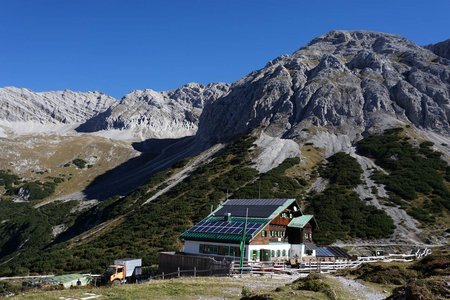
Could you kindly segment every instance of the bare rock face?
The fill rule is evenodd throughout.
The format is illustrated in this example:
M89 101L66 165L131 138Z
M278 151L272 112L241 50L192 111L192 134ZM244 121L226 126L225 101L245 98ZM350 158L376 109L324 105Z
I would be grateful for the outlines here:
M34 92L29 89L10 87L0 88L0 120L10 122L33 122L41 124L72 124L81 123L104 111L112 105L117 100L100 92L75 92L67 90L62 91L42 92Z
M443 41L438 43L425 46L424 48L428 49L437 55L450 60L450 39Z
M429 130L446 135L450 135L450 62L402 37L383 33L362 31L333 31L311 41L307 46L290 55L283 55L271 61L262 69L251 73L231 86L229 93L206 106L200 119L198 138L202 143L211 144L229 139L259 127L272 136L276 137L300 139L306 135L305 131L312 126L322 127L336 134L344 133L354 140L366 132L385 128L400 124L412 124L418 128Z
M209 84L205 86L197 83L191 83L172 91L157 92L149 89L143 90L136 90L125 96L119 103L112 105L109 109L81 125L77 130L83 132L94 132L102 130L129 130L133 134L139 134L145 137L170 138L182 137L196 134L199 117L205 104L213 102L218 98L228 93L229 87L227 84L219 83Z

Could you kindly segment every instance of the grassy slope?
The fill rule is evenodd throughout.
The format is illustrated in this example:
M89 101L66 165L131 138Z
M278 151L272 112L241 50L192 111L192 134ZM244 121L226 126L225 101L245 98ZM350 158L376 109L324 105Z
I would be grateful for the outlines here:
M145 266L157 263L157 252L163 250L178 250L181 245L178 237L181 233L210 212L211 206L215 207L226 198L227 193L232 197L244 197L255 198L260 194L262 198L273 197L291 197L299 199L305 192L307 181L300 172L302 165L296 158L286 160L283 164L267 173L259 175L250 165L254 138L247 137L230 145L216 156L213 161L196 170L187 178L168 192L147 205L139 206L165 185L162 182L184 165L187 161L181 162L172 168L153 176L147 184L124 198L113 197L101 203L94 208L84 212L71 221L69 229L52 244L45 244L46 239L36 247L22 250L19 256L7 263L0 266L0 275L25 274L29 271L34 272L55 272L60 273L76 271L91 272L102 272L105 266L115 258L122 256L132 256L143 257ZM353 159L345 155L340 154L331 159L328 165L320 170L323 176L330 178L331 185L324 193L313 195L306 199L321 224L321 230L316 237L324 243L331 241L337 237L345 239L355 237L377 238L390 234L391 222L379 211L364 204L355 194L352 189L359 179L360 169ZM14 257L17 253L7 256L4 260ZM43 236L50 234L47 230Z
M262 277L251 277L245 276L241 278L222 277L218 278L210 277L184 278L161 281L155 281L139 285L127 285L109 288L78 289L70 290L26 293L22 295L11 298L12 299L48 299L77 298L86 297L86 293L92 293L97 295L101 295L101 299L208 299L241 299L243 287L245 287L251 292L266 293L270 293L278 286L284 285L288 279L284 278L282 279ZM298 299L314 299L321 300L328 299L319 293L308 291L296 291L293 293L279 293L275 299L289 299L294 296Z
M78 192L84 189L93 179L109 170L140 154L133 149L129 143L114 141L104 138L90 135L64 136L43 135L41 136L20 136L12 138L2 138L0 145L0 151L2 155L0 159L0 170L7 170L28 181L38 180L45 182L50 177L59 177L65 179L57 187L52 197ZM93 167L80 169L71 162L76 159L82 159L88 162ZM0 194L0 199L4 197Z

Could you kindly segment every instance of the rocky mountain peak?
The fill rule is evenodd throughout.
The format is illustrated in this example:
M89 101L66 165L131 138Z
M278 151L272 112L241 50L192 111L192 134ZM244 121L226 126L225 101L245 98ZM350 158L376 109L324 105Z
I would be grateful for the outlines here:
M400 124L412 124L417 127L448 135L450 131L449 117L450 113L450 64L444 59L400 36L370 31L332 31L313 40L306 46L290 55L283 55L271 61L262 69L251 73L231 86L230 93L205 107L200 123L198 138L213 143L247 132L253 128L260 127L273 136L304 139L308 137L306 129L312 126L323 127L334 132L342 132L350 135L352 139L357 139L365 132Z

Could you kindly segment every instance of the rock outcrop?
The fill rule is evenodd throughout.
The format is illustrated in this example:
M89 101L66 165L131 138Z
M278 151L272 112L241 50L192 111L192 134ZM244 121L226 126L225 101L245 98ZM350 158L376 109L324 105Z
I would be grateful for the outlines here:
M433 52L437 55L448 59L450 60L450 39L447 39L447 40L434 44L428 45L424 47L427 49L428 49Z

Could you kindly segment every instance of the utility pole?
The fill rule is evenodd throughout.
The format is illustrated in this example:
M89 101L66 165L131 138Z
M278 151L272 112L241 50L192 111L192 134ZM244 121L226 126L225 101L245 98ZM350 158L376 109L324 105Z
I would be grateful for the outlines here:
M246 210L246 216L244 225L243 230L242 238L240 246L240 264L239 262L240 272L242 275L243 271L243 264L245 252L246 233L247 222L248 216L248 207Z

